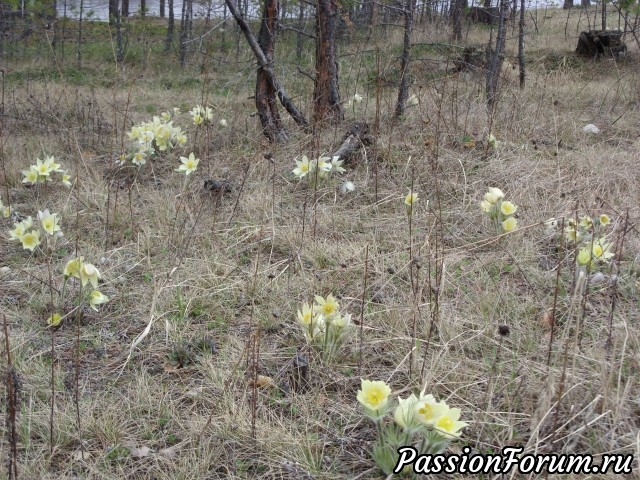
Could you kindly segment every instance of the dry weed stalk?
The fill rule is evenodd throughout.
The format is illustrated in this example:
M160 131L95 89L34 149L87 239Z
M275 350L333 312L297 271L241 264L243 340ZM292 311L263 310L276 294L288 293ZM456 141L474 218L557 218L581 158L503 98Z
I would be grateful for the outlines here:
M8 461L8 480L18 480L18 460L17 447L18 443L17 426L17 416L20 390L18 376L12 363L10 344L9 330L6 315L2 313L5 341L6 357L7 361L6 372L6 418L5 423L7 431L7 439L9 444L10 450Z

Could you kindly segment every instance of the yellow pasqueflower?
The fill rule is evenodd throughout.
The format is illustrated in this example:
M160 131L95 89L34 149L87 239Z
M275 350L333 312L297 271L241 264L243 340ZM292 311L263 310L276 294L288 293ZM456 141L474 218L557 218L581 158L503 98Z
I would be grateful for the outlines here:
M339 304L331 293L325 298L318 295L315 296L316 304L313 308L317 312L325 317L329 317L337 313L339 309Z
M62 319L62 315L59 313L53 313L47 320L47 324L52 327L56 327L57 326L61 323Z
M565 228L565 236L568 241L576 242L576 243L581 241L583 237L583 234L579 231L575 225L575 221L574 224L569 226Z
M291 172L295 175L301 179L308 174L313 170L312 164L304 154L300 160L296 160L296 168Z
M602 258L606 259L610 258L615 255L612 251L612 243L607 242L603 242L601 239L596 242L594 242L592 250L594 256L598 258Z
M581 265L587 265L591 260L592 255L588 248L581 248L578 253L576 258L578 263Z
M415 413L417 419L420 423L428 425L433 425L448 409L447 405L443 402L437 402L432 394L420 397L414 405Z
M133 155L132 159L132 163L136 165L141 166L145 164L147 155L145 151L143 150L139 150Z
M89 263L83 263L80 272L80 277L83 287L90 282L93 287L97 289L98 281L101 277L100 273L97 268L93 265Z
M438 419L434 424L434 426L438 432L448 437L459 437L461 434L461 430L468 425L468 423L459 421L461 413L459 408L447 408L447 411L442 415Z
M415 406L419 399L413 394L412 394L405 399L398 397L398 405L394 413L394 419L397 424L405 429L409 429L416 424L416 419L415 417L416 413Z
M358 391L357 396L357 400L366 408L373 411L378 411L386 406L388 402L388 399L391 393L390 387L383 381L372 381L361 379L361 390Z
M39 211L38 214L38 218L40 221L43 229L48 235L53 235L61 229L58 222L57 214L50 214L47 208L43 212Z
M29 183L34 184L38 183L39 179L39 175L37 170L31 168L28 170L22 170L22 173L24 178L22 179L22 183Z
M200 159L195 158L193 151L188 157L180 157L181 165L176 171L183 172L187 175L191 174L193 172L197 169Z
M34 251L37 246L40 245L40 232L37 230L31 230L23 235L19 238L22 243L23 249L28 249L26 250Z
M492 204L485 200L484 200L480 202L480 207L482 211L486 213L490 213L492 209Z
M410 189L409 192L405 197L404 202L407 207L412 208L413 204L417 202L419 198L417 193L413 192Z
M10 236L10 240L19 240L27 231L29 229L33 226L33 221L31 215L21 222L14 223L14 229L9 231Z
M583 227L588 229L592 227L593 223L591 217L587 216L581 216L580 219L579 225Z
M62 182L67 188L71 188L72 186L72 184L70 180L70 175L66 174L63 174L62 177Z
M518 207L511 202L509 201L502 201L500 207L501 211L503 215L508 216L512 215L516 212Z
M310 305L305 302L302 307L302 310L298 310L297 315L299 323L304 326L308 326L312 324L314 314L312 309Z
M347 313L348 314L342 315L344 316L338 315L333 319L332 324L335 329L340 330L344 329L348 327L352 324L351 318L351 314Z
M89 301L91 308L97 311L97 305L103 304L108 302L109 298L108 297L97 290L95 290L90 293L89 297Z
M50 163L44 162L38 158L37 157L36 162L35 169L40 177L48 177L52 170Z
M503 221L501 225L504 232L509 232L513 231L517 229L517 221L514 217L510 217Z
M609 216L605 214L601 214L599 217L599 219L600 225L605 226L609 225L611 221Z
M77 278L81 278L81 272L83 264L83 257L81 256L67 262L65 266L63 274L66 280L67 279L72 276Z
M49 172L63 173L63 169L61 168L61 164L55 162L55 158L52 156L46 156L44 163L49 169Z
M499 188L491 187L490 187L486 193L484 195L484 200L490 203L490 204L494 204L498 202L500 200L504 198L504 194Z

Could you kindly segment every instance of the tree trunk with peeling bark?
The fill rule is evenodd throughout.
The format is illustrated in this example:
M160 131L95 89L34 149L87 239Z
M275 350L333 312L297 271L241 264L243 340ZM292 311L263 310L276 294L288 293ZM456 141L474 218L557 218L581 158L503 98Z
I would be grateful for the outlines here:
M272 142L283 142L287 140L287 134L283 127L277 105L276 90L270 82L268 76L263 67L259 66L257 72L255 98L256 106L263 130L264 135ZM258 36L258 43L268 63L268 67L272 69L275 46L276 29L279 13L279 0L265 0L264 5L261 26Z
M314 122L319 123L326 122L336 122L342 120L344 114L340 101L338 81L338 68L336 50L336 20L338 13L338 8L336 0L318 0L316 15L316 77L314 91Z

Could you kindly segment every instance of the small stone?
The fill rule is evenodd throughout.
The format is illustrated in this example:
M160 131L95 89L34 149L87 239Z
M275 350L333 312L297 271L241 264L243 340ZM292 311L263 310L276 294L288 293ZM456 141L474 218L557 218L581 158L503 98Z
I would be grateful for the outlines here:
M600 133L600 129L596 126L593 124L587 124L583 129L584 133L598 134Z

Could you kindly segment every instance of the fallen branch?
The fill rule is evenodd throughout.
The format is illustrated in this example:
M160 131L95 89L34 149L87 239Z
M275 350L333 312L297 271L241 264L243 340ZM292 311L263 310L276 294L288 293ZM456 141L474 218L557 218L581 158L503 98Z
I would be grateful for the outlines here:
M371 143L371 139L368 135L369 128L367 123L357 123L351 126L339 148L334 152L332 156L339 156L341 160L347 160L351 157L355 150L364 144L368 144Z
M236 21L242 31L260 66L266 75L269 82L274 89L281 103L297 124L308 130L309 126L308 122L304 116L297 108L286 94L283 87L277 79L264 53L260 47L255 36L242 16L233 0L225 0L230 12Z

